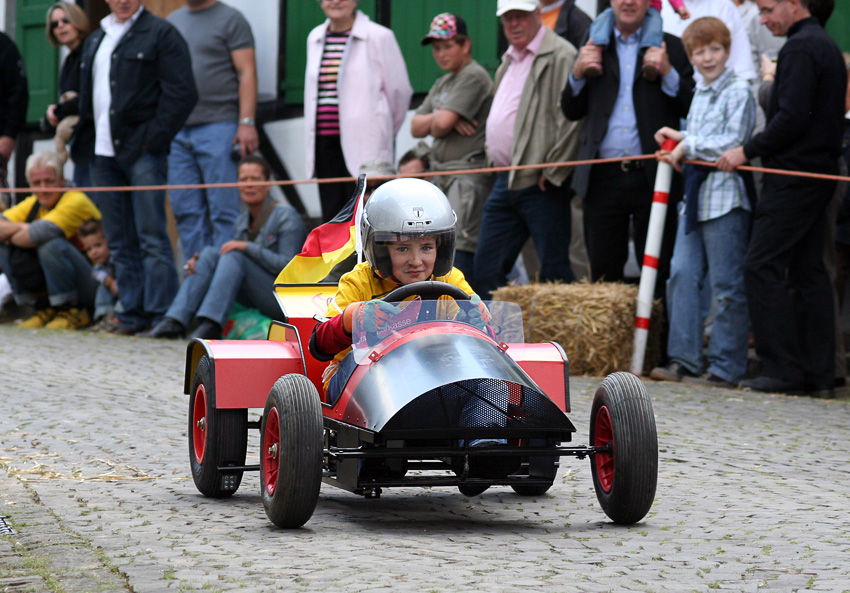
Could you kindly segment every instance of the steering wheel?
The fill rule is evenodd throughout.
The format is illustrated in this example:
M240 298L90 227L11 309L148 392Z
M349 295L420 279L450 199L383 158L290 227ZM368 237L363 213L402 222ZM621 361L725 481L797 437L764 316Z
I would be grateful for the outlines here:
M424 300L436 300L442 296L447 296L457 300L469 301L470 296L457 286L445 282L437 281L421 281L401 286L391 292L382 299L387 302L399 302L411 296L418 295Z
M455 285L439 281L421 281L398 287L383 298L387 302L399 302L411 296L419 295L423 300L436 300L443 295L454 299L461 310L468 314L476 314L478 308L469 303L471 296ZM495 334L488 324L486 332L495 340ZM371 338L368 334L367 340Z

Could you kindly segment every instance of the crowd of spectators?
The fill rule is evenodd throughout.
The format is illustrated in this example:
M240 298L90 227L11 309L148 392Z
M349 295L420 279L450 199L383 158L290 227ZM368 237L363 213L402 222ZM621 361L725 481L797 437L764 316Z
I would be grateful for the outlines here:
M834 247L828 205L845 199L834 181L764 174L759 185L737 168L751 163L783 170L839 174L850 97L842 54L823 29L834 0L670 0L613 0L594 22L571 0L498 0L496 12L508 47L493 79L473 57L475 44L461 15L437 14L421 41L444 72L414 111L411 136L426 139L393 166L394 142L414 95L394 32L368 19L355 0L317 0L327 19L308 35L304 101L307 175L313 178L350 177L354 171L382 178L396 173L425 176L447 196L458 221L455 264L475 291L486 299L523 266L538 281L570 282L588 272L592 281L623 281L632 245L637 262L643 262L658 161L633 158L655 153L665 138L679 142L676 150L656 156L675 165L659 261L657 295L665 301L670 326L665 365L653 370L654 378L760 390L831 396L844 348L835 315L844 287L829 277L847 278L846 236L839 225ZM34 308L21 326L75 329L88 326L130 336L219 338L234 302L279 317L271 286L277 273L300 249L307 232L297 211L271 197L268 186L171 190L170 198L185 264L180 275L166 228L166 194L146 186L269 181L270 168L257 152L257 72L252 30L240 12L217 0L191 0L164 20L144 9L140 0L106 0L111 12L93 32L85 14L74 2L57 2L47 12L47 41L69 50L60 70L59 98L45 112L43 127L55 130L56 153L32 154L25 167L33 195L0 214L0 268L8 277L18 303ZM12 41L0 33L0 183L25 117L28 90L22 60ZM320 183L321 220L331 220L350 198L354 183ZM70 154L76 186L141 187L134 191L39 191L64 185L62 166ZM754 343L762 371L746 380L748 339ZM498 173L426 175L490 167L521 167ZM568 167L534 166L595 158L609 162ZM712 320L708 349L703 349L705 318ZM716 167L684 165L687 160L716 161ZM850 218L841 207L840 224Z

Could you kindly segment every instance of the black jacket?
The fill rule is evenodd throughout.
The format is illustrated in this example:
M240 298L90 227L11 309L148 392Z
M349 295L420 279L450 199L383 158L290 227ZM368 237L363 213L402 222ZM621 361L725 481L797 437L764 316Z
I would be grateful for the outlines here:
M22 58L16 46L8 36L0 32L0 136L8 136L15 139L25 125L29 97L26 76Z
M80 92L80 70L83 46L81 44L71 51L62 64L59 80L59 96L69 91ZM91 162L94 148L94 129L91 125L84 127L79 125L75 127L71 145L71 157L75 165L86 165ZM68 116L79 115L80 98L79 96L66 102L57 104L55 115L60 121Z
M112 55L110 78L112 97L110 116L111 131L117 161L122 166L128 167L138 159L143 148L154 154L168 152L172 139L183 126L199 98L192 72L189 50L185 40L171 24L143 9L136 21L119 41ZM93 64L95 55L105 34L100 28L87 38L84 45L81 66L80 93L80 126L93 126Z
M679 93L674 97L670 97L661 90L661 76L652 82L641 76L641 66L646 48L642 48L638 54L633 87L633 100L640 142L644 154L652 154L659 148L654 139L655 132L665 125L679 130L680 119L687 117L694 90L693 70L680 39L670 34L665 34L664 39L671 64L680 75ZM580 93L574 98L569 82L563 92L561 106L566 117L571 120L587 119L581 134L578 160L596 159L599 147L608 129L608 121L616 101L619 89L619 62L616 50L616 43L609 43L603 53L603 75L597 78L588 79ZM580 197L586 197L591 165L584 165L576 168L573 176L572 187ZM648 160L645 169L651 187L653 186L657 167L655 160ZM682 190L680 176L676 175L671 193L680 196Z
M79 93L80 87L80 69L82 54L83 44L80 44L68 54L61 67L59 77L59 97L70 90ZM67 116L79 114L79 96L64 103L58 104L55 110L56 117L60 120Z
M583 10L575 6L575 0L566 0L562 6L555 26L554 32L574 45L578 50L588 37L590 27L592 20Z
M749 160L761 156L765 167L781 169L837 174L841 150L845 111L844 99L847 86L847 73L840 49L813 17L797 21L789 30L787 41L779 52L775 79L766 111L767 123L765 129L744 145L744 153ZM783 177L783 183L811 183L807 179Z

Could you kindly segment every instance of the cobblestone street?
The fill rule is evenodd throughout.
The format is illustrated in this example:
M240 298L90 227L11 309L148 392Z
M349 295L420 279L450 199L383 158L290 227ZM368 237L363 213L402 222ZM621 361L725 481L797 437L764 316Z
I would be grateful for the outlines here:
M588 461L563 457L555 485L546 495L525 499L500 486L468 499L454 489L389 489L378 499L367 499L323 485L315 514L302 530L285 531L275 528L264 515L257 473L247 473L238 494L227 500L209 500L198 494L191 479L187 451L187 396L183 394L185 343L45 330L31 331L2 324L0 328L0 517L0 593L12 592L189 591L273 592L278 591L508 592L699 591L850 591L850 400L845 393L831 401L700 388L674 383L648 383L659 432L660 470L656 502L645 520L631 528L611 525L596 501ZM586 444L591 399L599 378L572 378L572 419L578 428L577 441ZM257 463L257 439L253 430L248 463ZM3 522L18 532L3 536Z

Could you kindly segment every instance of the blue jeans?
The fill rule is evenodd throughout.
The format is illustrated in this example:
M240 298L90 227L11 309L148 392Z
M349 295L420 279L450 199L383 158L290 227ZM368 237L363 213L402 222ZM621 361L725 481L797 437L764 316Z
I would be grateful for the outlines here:
M671 265L671 274L667 284L667 297L669 320L668 357L673 361L678 362L693 373L700 373L703 367L703 335L704 309L701 296L706 280L717 304L707 356L708 362L707 371L735 385L742 379L746 371L749 327L749 318L744 284L743 265L749 243L750 213L740 208L736 209L718 218L702 222L689 234L685 234L685 221L681 214Z
M211 320L223 326L233 303L237 301L246 307L259 309L263 314L274 319L282 319L282 312L274 294L274 276L240 251L232 251L220 256L217 248L207 247L202 252L195 266L195 273L187 276L165 316L177 320L187 329L195 316Z
M663 39L663 21L659 11L651 6L645 16L642 27L640 43L640 47L661 47ZM609 45L614 31L615 21L613 9L609 8L599 14L591 25L589 36L593 41L595 45Z
M165 192L161 190L103 192L100 201L104 232L115 266L120 292L119 299L124 310L118 315L121 326L135 331L139 331L160 320L177 293L179 282L170 240L166 230ZM114 158L96 156L91 171L96 186L136 186L163 185L165 181L166 154L152 154L144 150L138 160L129 168L122 167Z
M342 359L336 371L328 383L326 395L326 402L332 406L336 404L340 397L344 388L357 366L352 350Z
M237 180L237 165L231 157L232 142L237 130L237 123L232 121L183 127L172 142L168 162L168 183L172 185L218 183L231 183ZM240 212L241 202L237 188L220 188L216 189L189 189L171 190L170 195L171 206L176 219L178 232L185 257L190 258L208 246L219 247L233 238L235 221Z
M571 228L571 216L569 192L561 188L548 189L542 193L537 185L511 192L507 187L508 173L499 173L492 191L485 202L478 245L474 260L474 277L477 293L485 300L489 299L493 290L504 285L525 242L531 236L540 261L540 281L573 281L575 277L570 266L569 251Z
M71 243L63 238L57 237L37 247L38 258L46 280L50 306L59 307L74 304L89 308L94 304L97 283L91 276L91 265L84 255ZM8 261L9 257L9 247L0 243L0 269L6 272L18 304L37 305L37 295L21 292Z
M107 315L115 314L121 312L122 310L118 297L114 296L110 290L104 284L98 284L94 304L94 312L93 319L98 320Z

